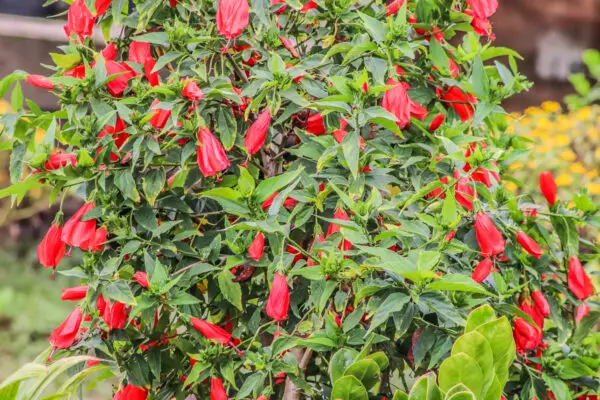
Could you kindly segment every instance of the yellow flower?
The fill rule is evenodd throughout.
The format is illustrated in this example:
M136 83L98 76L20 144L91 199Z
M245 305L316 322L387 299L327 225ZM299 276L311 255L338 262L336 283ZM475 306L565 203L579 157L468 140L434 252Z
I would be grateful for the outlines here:
M509 168L511 171L518 170L522 168L523 168L523 164L520 162L515 162L509 166Z
M600 148L597 148L595 151L595 156L598 158L600 158Z
M558 146L565 146L569 144L570 143L570 139L568 135L563 134L559 134L554 137L555 141L555 144Z
M531 169L537 168L536 167L537 164L535 160L531 160L527 163L527 167Z
M599 183L593 182L595 183L590 183L588 186L588 190L590 194L595 195L599 195L600 193L600 183Z
M540 108L534 107L529 107L525 110L525 114L528 115L537 115L542 113L542 111Z
M597 129L593 128L588 128L587 132L587 136L591 139L595 141L597 141L599 138L600 137L599 132Z
M598 177L598 170L592 170L586 173L586 178L590 179L596 179L594 178Z
M572 173L577 174L585 174L586 170L585 166L580 162L575 162L569 166L569 169Z
M506 183L505 181L505 188L510 192L514 192L516 191L518 187L515 183L511 181L507 181Z
M558 102L548 101L544 101L541 106L542 110L547 111L545 112L553 113L561 111L561 106Z
M572 176L568 174L564 173L562 173L558 175L556 179L556 184L559 186L568 186L572 184L573 180Z
M584 121L588 121L591 119L592 113L592 108L590 107L585 107L583 108L577 112L576 117L577 120Z
M561 159L565 161L573 161L577 158L575 153L572 150L568 149L570 150L565 150L562 152L561 152L559 156L560 158Z

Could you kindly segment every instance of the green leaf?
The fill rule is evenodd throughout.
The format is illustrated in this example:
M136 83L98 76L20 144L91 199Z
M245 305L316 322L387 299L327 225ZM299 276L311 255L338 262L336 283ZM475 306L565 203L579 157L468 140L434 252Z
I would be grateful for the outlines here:
M364 358L374 360L378 365L381 371L385 370L389 365L389 360L385 353L381 351L370 354L370 355Z
M77 53L62 54L56 53L49 53L52 59L56 65L62 68L69 69L81 63L81 56Z
M333 386L333 389L331 395L331 400L367 400L369 399L367 390L363 385L356 377L352 376L344 376L336 381Z
M9 166L10 178L11 183L19 182L23 174L24 156L25 158L26 148L25 144L21 143L21 142L17 140L13 142L12 151L10 155L10 162Z
M17 82L15 85L11 94L11 100L10 98L11 107L15 110L21 110L23 103L24 99L20 82Z
M242 196L247 197L251 195L255 188L255 183L254 179L251 175L246 168L240 166L240 176L238 180L238 187Z
M235 144L237 133L237 121L233 114L232 110L230 108L220 107L217 113L217 117L216 132L219 133L219 136L223 145L226 150L230 150Z
M507 318L503 317L479 326L475 330L486 338L491 347L493 355L495 372L502 387L508 378L508 372L509 366L513 363L516 353L516 348L512 332L512 328Z
M272 194L284 188L297 179L304 171L304 167L300 167L292 171L289 171L283 174L263 180L258 186L255 191L255 196L258 203L261 203L268 199Z
M457 353L446 359L441 365L439 369L439 385L441 390L445 392L457 384L461 383L470 389L477 398L478 398L482 390L484 382L484 376L482 370L474 359L464 353Z
M430 372L417 379L412 388L408 396L408 400L442 400L442 394L436 383L436 377L434 373Z
M159 58L156 62L156 64L152 71L152 72L156 72L160 70L166 65L174 61L182 56L182 53L172 51L165 54Z
M485 71L481 57L481 53L478 53L473 63L473 71L471 80L476 94L477 94L480 99L488 99L489 95L489 79Z
M344 373L345 376L351 375L355 377L360 380L364 387L368 390L372 388L379 382L380 376L381 371L378 365L374 360L366 359L358 360L348 367Z
M450 65L448 57L444 49L440 43L436 40L429 40L430 52L430 56L432 60L435 67L443 74L448 76L450 73L449 71Z
M135 299L128 284L123 280L118 280L111 283L103 289L103 293L106 297L120 302L129 305L135 305L136 303Z
M146 174L145 174L142 180L142 186L146 199L151 206L154 206L156 199L165 185L166 175L164 168L160 168L151 170Z
M224 298L230 303L235 306L238 310L243 311L242 300L242 294L241 287L239 283L233 281L236 277L227 269L223 269L218 275L218 282L220 291Z
M469 292L488 295L489 296L493 295L485 289L479 284L474 281L468 276L460 274L448 274L450 275L445 275L431 283L425 288L430 291L456 291Z
M486 304L472 311L468 316L466 325L465 332L469 332L484 324L496 320L496 314L492 307Z
M447 226L449 226L456 220L458 216L457 207L454 190L448 190L443 204L442 211L442 223Z
M144 205L134 211L134 217L137 222L144 228L150 231L154 231L158 228L158 224L156 214L154 210L148 205Z
M331 358L329 364L328 371L330 376L331 382L335 382L344 375L344 371L352 364L356 357L358 353L357 351L351 348L343 348L335 352Z
M374 40L378 43L380 43L384 41L388 33L388 29L383 22L360 12L357 13L364 23L364 27Z
M484 387L492 381L493 375L495 375L492 350L490 344L485 337L476 331L472 331L461 336L457 339L452 348L451 355L453 356L459 353L463 353L475 360L483 373Z
M122 170L120 171L115 171L115 175L114 182L117 187L125 197L130 199L135 202L140 202L140 197L139 193L136 188L136 184L131 171L129 170Z
M358 176L358 172L360 153L360 136L358 131L353 130L344 137L342 144L342 149L344 157L347 163L352 174L352 176L356 177Z

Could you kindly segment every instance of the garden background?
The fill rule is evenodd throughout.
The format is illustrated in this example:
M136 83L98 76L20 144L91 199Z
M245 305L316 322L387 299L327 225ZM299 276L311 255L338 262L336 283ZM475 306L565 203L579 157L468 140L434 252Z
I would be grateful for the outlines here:
M600 76L600 55L592 49L600 47L600 6L593 0L564 0L542 1L502 0L500 10L492 19L497 45L515 49L525 59L519 63L521 71L535 84L531 90L511 99L505 108L513 113L508 117L511 131L530 138L532 152L510 162L510 170L522 171L522 181L535 193L538 171L553 170L560 191L573 193L584 187L596 205L600 197L600 107L592 104L600 98L599 89L587 80ZM75 282L57 274L55 281L49 280L48 274L40 274L35 249L57 210L48 208L47 192L39 190L26 199L18 209L10 209L10 199L0 200L0 327L0 381L26 362L31 360L47 347L49 334L73 307L61 301L58 288L72 287ZM49 62L49 54L66 39L62 30L65 7L57 3L44 8L41 0L0 0L0 78L18 68L33 73L45 73L40 64ZM24 94L45 109L51 110L56 107L55 98L48 92L24 85ZM8 151L0 152L0 187L8 187ZM67 216L80 206L74 197L67 202ZM0 113L10 108L10 98L0 100ZM599 241L600 232L585 232L589 240ZM507 186L510 190L519 191L521 187L510 181ZM106 387L95 394L100 398L110 389ZM600 274L595 267L595 281Z

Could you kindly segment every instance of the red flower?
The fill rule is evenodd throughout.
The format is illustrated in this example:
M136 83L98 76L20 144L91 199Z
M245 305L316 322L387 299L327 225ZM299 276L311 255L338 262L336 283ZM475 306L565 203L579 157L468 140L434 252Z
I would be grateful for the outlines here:
M470 10L465 10L465 14L472 17L471 25L476 33L482 36L486 36L490 38L490 40L495 40L495 36L492 32L492 27L490 21L486 18L481 18L475 15L474 11Z
M523 318L516 318L514 322L515 323L514 332L513 332L516 344L518 350L522 352L528 350L534 349L541 344L542 336L542 332L530 324Z
M128 385L116 392L112 400L146 400L148 396L147 390L135 386L129 383Z
M250 127L248 131L244 140L244 144L250 154L253 155L259 151L265 143L267 132L269 128L271 121L271 114L269 109L267 107L260 115L256 120Z
M287 5L285 5L285 0L271 0L270 3L271 7L272 6L280 4L284 4L281 6L275 11L277 15L284 13L287 8Z
M382 103L382 107L392 114L397 118L396 122L400 128L405 128L410 124L411 106L410 98L409 98L407 90L409 88L408 84L399 82L391 78L387 82L387 86L394 86L385 92Z
M120 63L110 60L106 60L105 65L108 78L109 77L115 75L119 76L115 78L106 83L107 89L111 95L117 97L121 96L128 86L129 80L136 76L136 73L128 66L124 63Z
M458 66L455 61L451 58L449 58L449 65L450 63L449 69L452 78L456 78L459 75L460 71L459 67Z
M532 293L532 298L534 301L535 305L538 310L540 314L546 317L550 315L550 307L546 299L542 293L541 291L537 290Z
M61 237L62 241L71 246L76 247L81 247L82 244L85 245L96 235L96 220L92 219L85 221L80 220L85 214L95 208L95 204L88 202L83 205L65 224L63 228Z
M472 179L468 177L464 177L459 179L460 174L456 170L454 173L454 178L459 180L458 181L455 188L455 196L458 203L465 208L470 211L472 211L473 200L476 196L476 192L473 186L468 183L472 182Z
M517 232L517 240L526 252L533 256L537 259L539 259L543 253L536 241L523 232Z
M430 131L435 131L441 126L445 119L445 114L437 114L439 115L435 116L430 125L429 128Z
M478 283L483 282L490 274L492 270L492 261L490 258L486 258L478 263L472 274L472 279Z
M68 70L63 73L63 76L66 76L73 77L80 80L85 78L86 76L85 64L81 64L77 66Z
M110 60L114 61L116 57L117 51L115 43L114 42L109 44L101 51L101 53L105 60Z
M128 311L126 305L116 300L111 306L111 302L106 300L97 303L101 306L97 305L100 310L102 319L107 323L109 330L116 329L123 329L127 323L128 317Z
M88 286L79 286L75 287L69 288L62 290L62 294L61 299L63 301L77 301L85 299L88 290Z
M148 121L154 128L159 129L163 129L166 125L172 113L170 109L161 109L154 106L151 111L153 116ZM153 103L158 104L158 101Z
M54 84L50 81L45 76L39 75L35 75L29 74L26 78L27 83L31 84L33 86L43 89L51 90L54 89Z
M317 3L316 3L312 0L310 0L302 7L301 12L305 13L313 9L317 9L318 7Z
M248 0L219 0L217 15L217 26L219 33L228 39L231 39L241 35L242 31L245 29L249 22L249 9Z
M474 111L473 104L477 104L477 99L470 94L467 94L457 87L452 87L442 93L441 98L443 100L446 102L448 107L452 107L457 113L463 122L470 120L474 116Z
M289 289L286 276L276 272L274 278L270 293L267 302L266 309L267 315L274 320L279 322L287 319L290 299Z
M321 113L317 113L309 116L307 119L305 126L305 130L310 133L315 135L319 135L324 134L327 132L325 127L323 118Z
M258 262L264 254L264 244L265 240L262 232L259 232L254 239L251 244L248 250L248 257Z
M111 135L117 148L120 150L121 148L130 137L128 133L124 132L127 128L125 123L118 115L114 126L106 125L102 131L97 135L99 140L107 135ZM119 160L119 155L112 153L110 154L111 161L115 162ZM103 148L104 147L100 147L97 151L98 153L102 152Z
M97 252L102 250L106 242L108 233L106 227L101 227L95 231L94 235L90 237L89 242L81 243L80 248L84 251L88 251Z
M555 182L551 172L545 171L547 172L542 172L539 176L539 183L540 189L547 201L550 205L554 205L557 199L556 198L557 186Z
M440 197L438 198L444 199L445 197L444 189L440 187L438 187L427 194L425 197L429 199L431 198L435 198ZM438 179L438 180L444 184L448 184L448 177L443 177Z
M147 273L142 271L136 271L133 276L133 280L139 284L141 286L145 288L149 288L149 284L148 277Z
M589 316L590 310L591 310L589 306L584 303L582 303L578 308L576 314L576 322L579 323L584 317Z
M387 16L390 16L396 14L404 3L404 0L393 0L391 3L386 6Z
M591 281L589 277L586 273L580 261L577 256L573 256L569 261L568 278L568 287L579 300L584 300L593 295L594 289Z
M467 0L467 2L473 11L473 12L478 18L482 18L484 19L488 18L494 14L497 10L498 6L498 0Z
M53 222L48 231L37 248L37 253L39 262L46 267L56 268L64 256L66 249L66 244L61 240L63 228L62 226L58 226Z
M140 64L144 66L144 72L147 79L150 82L151 86L155 86L159 84L158 76L158 72L152 72L156 64L151 52L151 47L150 43L132 41L129 48L128 60L135 63Z
M213 176L229 167L230 163L222 145L210 131L208 128L202 127L198 133L198 140L200 144L197 148L197 161L199 168L204 176L205 177Z
M71 166L76 167L77 165L77 158L76 154L72 153L57 153L50 155L48 161L44 165L47 170L56 170L66 166L70 164Z
M65 32L69 38L74 34L78 36L79 40L82 42L88 37L92 35L93 29L96 19L91 13L87 7L84 0L75 0L68 9L67 17L68 17L67 23L64 27Z
M349 221L349 218L346 212L342 208L338 208L334 214L334 219ZM341 227L334 223L330 223L328 228L327 237L336 232L339 232ZM346 250L350 250L352 247L352 243L345 239L340 244L340 249Z
M211 381L210 400L228 400L227 394L224 388L223 383L220 378L213 377L212 376Z
M492 221L486 213L479 213L476 217L475 224L476 238L481 250L481 254L486 257L498 255L504 251L505 244L501 232L497 230Z
M203 94L202 90L198 87L197 83L193 80L189 80L182 91L182 95L186 98L191 101L196 102L202 99L203 98Z
M96 14L99 16L103 15L107 10L111 4L112 0L96 0L95 3Z
M224 345L225 345L231 342L232 336L229 332L218 326L197 318L191 317L190 321L193 327L199 331L205 337L210 340L214 340Z
M53 347L61 349L66 349L72 346L79 331L83 316L80 308L76 307L74 311L66 318L62 324L55 328L49 338L49 342Z

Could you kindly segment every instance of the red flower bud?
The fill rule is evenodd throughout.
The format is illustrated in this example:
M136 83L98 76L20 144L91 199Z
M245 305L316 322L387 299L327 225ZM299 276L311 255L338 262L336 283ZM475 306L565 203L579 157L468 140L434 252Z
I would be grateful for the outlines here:
M394 0L386 6L387 16L390 16L396 14L404 3L404 0Z
M75 0L68 9L67 18L67 23L64 27L65 32L69 38L74 34L78 36L79 41L83 42L85 38L91 36L93 31L93 27L97 18L92 15L90 11L87 7L84 0Z
M62 239L63 226L59 227L53 222L48 231L37 248L38 261L47 268L51 267L56 268L64 256L66 249L66 245Z
M83 316L80 308L76 307L74 311L66 318L62 324L55 328L49 338L49 341L52 346L56 348L63 349L69 348L74 343L82 321Z
M116 392L112 400L146 400L148 396L148 392L145 389L137 387L129 383L128 385Z
M546 299L542 293L538 290L537 290L532 293L532 297L534 301L536 307L542 316L546 317L550 315L550 307Z
M317 3L316 3L312 0L310 0L302 7L301 12L305 13L313 9L317 9L318 7Z
M539 176L539 183L540 189L547 201L550 205L554 205L557 199L556 198L557 186L555 182L551 172L545 171L547 172L542 172Z
M83 205L66 223L63 228L61 237L62 241L71 246L76 247L81 247L82 243L85 246L96 234L96 220L92 219L85 221L81 221L85 214L95 208L95 204L88 202Z
M189 80L182 91L182 96L183 96L189 100L195 102L199 101L203 98L203 94L202 90L198 87L197 83L193 80Z
M54 89L54 84L50 81L44 76L40 75L33 75L29 74L31 75L27 75L26 79L27 83L31 84L32 86L37 87L43 89L51 90Z
M476 217L475 224L476 238L481 250L481 254L486 257L498 255L504 251L505 244L501 232L497 229L492 221L486 213L479 213Z
M120 97L127 88L129 84L129 80L138 75L128 65L124 63L120 63L110 60L105 60L105 64L107 76L109 77L113 75L120 75L106 83L107 90L111 95L116 97Z
M57 153L49 155L48 161L45 162L44 167L48 170L56 170L67 166L68 165L75 167L77 166L77 158L76 154L72 153Z
M198 140L200 144L197 148L197 161L199 168L204 176L205 177L213 176L229 167L230 163L223 147L213 134L207 128L203 127L198 131Z
M269 109L267 107L260 115L256 120L250 127L248 131L244 140L244 144L250 154L253 155L257 153L263 146L265 142L267 133L271 122L271 114Z
M127 306L119 301L115 301L112 305L110 301L105 300L100 303L103 307L101 311L101 316L103 320L107 323L109 330L116 329L123 329L127 323L128 317L128 313Z
M459 179L460 174L456 170L453 177L458 180L455 189L455 193L456 201L462 206L468 210L472 211L473 200L476 196L476 192L473 186L468 183L472 182L472 179L468 177L464 177Z
M437 114L439 115L435 116L431 123L429 127L429 131L435 131L441 126L445 119L445 114Z
M102 250L107 240L107 235L108 235L106 226L101 228L97 229L87 242L81 243L80 248L84 251L98 252Z
M224 345L225 345L231 342L232 336L229 332L218 326L197 318L193 317L190 320L193 327L199 331L205 337L210 340L214 340Z
M589 316L590 310L591 310L589 306L584 303L582 303L578 308L576 314L576 322L579 323L584 317Z
M248 258L252 259L258 262L263 255L264 251L264 236L262 232L259 232L254 239L251 244L248 250Z
M539 259L543 253L536 241L523 232L517 232L517 240L526 252L533 256L537 259Z
M212 376L211 381L210 400L228 400L227 394L224 388L222 380L218 378Z
M478 263L472 274L472 278L475 282L480 283L484 281L490 274L492 270L492 261L490 258L486 258Z
M406 128L410 123L410 119L411 111L410 107L411 103L407 91L409 87L406 83L397 81L390 78L387 82L387 86L394 86L385 92L382 103L382 107L392 114L397 118L396 122L400 128Z
M62 294L61 299L63 301L77 301L85 299L88 290L88 286L79 286L75 287L69 288L62 290Z
M231 39L241 35L242 31L245 29L249 22L249 9L248 0L219 0L217 15L217 26L219 33L228 39Z
M289 289L286 276L276 272L274 278L269 297L268 298L266 308L267 315L277 322L287 319L290 299Z
M63 73L63 76L67 76L76 78L77 79L84 79L86 76L85 64L81 64L68 70Z
M141 286L145 288L149 288L149 284L148 277L147 273L142 271L136 271L133 276L133 280Z
M472 96L472 95L464 93L460 88L456 87L452 87L447 90L441 94L441 99L445 101L447 106L453 108L457 113L462 121L466 122L472 118L474 114L474 110L473 105L477 103L477 99Z
M479 18L486 19L493 15L496 11L498 7L498 0L467 0L467 4L471 7L475 16Z
M523 318L516 318L514 322L515 326L513 334L514 334L515 341L517 346L517 350L524 351L534 349L541 344L542 336L542 332L529 323Z
M321 113L317 113L309 116L307 119L305 126L305 130L310 133L315 135L319 135L324 134L327 132L325 127L323 118Z
M591 281L589 277L586 273L580 261L577 256L573 256L569 261L568 278L568 287L579 300L584 300L593 295L594 289Z

